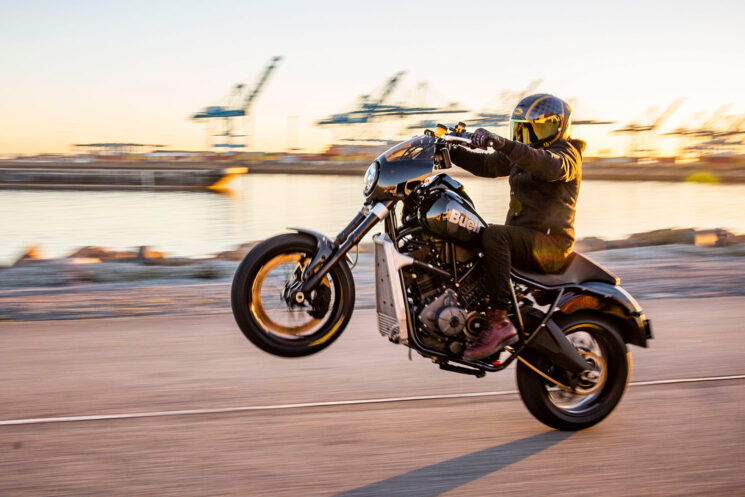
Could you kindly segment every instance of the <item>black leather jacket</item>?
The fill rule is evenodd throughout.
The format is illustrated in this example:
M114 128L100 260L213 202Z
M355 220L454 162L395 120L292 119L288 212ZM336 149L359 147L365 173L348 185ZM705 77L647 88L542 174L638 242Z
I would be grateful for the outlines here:
M511 201L506 224L530 228L549 235L565 238L570 247L574 241L574 223L576 206L582 174L581 167L584 141L570 139L560 140L545 149L536 149L524 144L507 140L506 146L500 151L489 154L470 151L460 147L451 150L451 157L454 163L478 176L487 177L509 176Z

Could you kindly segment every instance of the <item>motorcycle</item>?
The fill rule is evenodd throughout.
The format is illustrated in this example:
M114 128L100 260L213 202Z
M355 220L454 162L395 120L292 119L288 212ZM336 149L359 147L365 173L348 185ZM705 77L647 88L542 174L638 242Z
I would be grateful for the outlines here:
M511 268L512 305L508 315L519 330L519 341L484 360L465 361L461 353L489 327L484 313L488 301L484 255L480 248L480 236L486 226L462 184L440 170L451 168L450 149L455 146L470 146L470 136L462 122L450 129L442 125L388 149L369 166L364 177L365 204L350 223L333 239L311 230L292 227L293 233L278 235L259 243L246 255L234 275L231 296L233 314L244 335L259 348L276 356L297 357L317 353L332 344L342 334L352 315L356 296L349 253L380 222L384 231L373 236L378 331L392 343L406 346L448 371L481 377L504 369L516 361L516 378L520 395L528 410L542 423L559 430L578 430L593 426L610 414L625 393L632 369L628 344L645 347L653 336L650 323L633 297L621 287L619 278L579 253L573 253L559 273L543 274Z

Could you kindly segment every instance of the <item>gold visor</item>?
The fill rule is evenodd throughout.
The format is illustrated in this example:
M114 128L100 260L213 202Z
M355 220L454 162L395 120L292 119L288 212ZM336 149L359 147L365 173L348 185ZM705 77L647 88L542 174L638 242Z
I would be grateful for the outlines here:
M548 140L554 138L560 129L561 123L559 117L552 116L547 118L530 121L516 120L511 120L510 125L510 133L512 140L527 144Z

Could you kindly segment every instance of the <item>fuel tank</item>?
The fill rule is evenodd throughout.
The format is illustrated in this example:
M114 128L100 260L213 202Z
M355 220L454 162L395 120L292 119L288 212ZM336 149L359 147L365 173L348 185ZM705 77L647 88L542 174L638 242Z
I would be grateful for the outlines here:
M481 234L487 225L475 210L471 202L445 185L439 185L427 192L421 202L418 213L419 221L427 231L445 240L461 243L476 244L480 243Z

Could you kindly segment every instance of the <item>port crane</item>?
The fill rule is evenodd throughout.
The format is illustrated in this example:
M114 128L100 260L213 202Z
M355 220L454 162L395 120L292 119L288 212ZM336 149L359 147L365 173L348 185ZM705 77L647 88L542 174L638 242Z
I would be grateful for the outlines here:
M658 114L656 118L651 120L645 124L634 122L628 124L624 127L614 130L610 133L627 135L630 139L627 143L627 154L632 155L635 153L648 153L657 149L651 145L651 138L654 132L660 129L677 110L685 100L685 98L679 98L674 101L662 112Z
M343 113L331 115L316 122L317 126L340 125L363 125L368 132L369 125L384 119L402 119L415 116L449 114L455 114L467 112L467 110L460 108L458 104L454 103L444 107L426 106L422 101L412 105L405 103L409 100L405 97L403 102L389 103L390 97L399 86L406 72L399 72L389 78L381 88L370 95L362 95L352 110ZM419 82L415 91L421 95L427 94L430 86L425 82ZM365 138L365 134L355 133L355 137L350 141L359 142L370 142L370 138Z
M617 133L621 134L626 133L635 133L650 132L659 129L672 115L680 106L685 99L683 98L679 98L671 103L664 112L660 113L657 118L647 124L631 123L622 128L613 131L613 133Z
M745 123L745 114L730 116L725 115L732 105L726 104L716 109L711 115L706 118L697 126L692 128L680 127L665 134L684 140L684 145L677 147L684 152L700 154L701 153L713 153L729 151L734 153L742 143L740 136L745 134L743 127ZM728 126L722 128L721 123L729 122Z
M385 105L386 101L399 84L405 73L402 71L395 74L387 80L377 95L366 94L359 97L359 102L353 110L343 113L335 114L320 120L315 124L319 125L360 124L369 122L374 116L391 112L397 106Z
M209 124L216 121L219 125L219 132L213 135L223 139L214 143L213 147L231 149L244 148L246 144L236 143L234 139L246 135L239 135L234 133L236 119L246 116L250 116L252 106L282 58L278 55L270 59L254 85L249 87L242 83L236 84L231 90L221 105L208 106L190 117L194 120L207 120L209 133Z
M733 116L732 121L730 126L723 130L714 132L711 139L704 144L710 148L715 148L721 151L730 151L730 153L736 153L738 149L741 149L745 142L742 137L745 133L745 114L737 116Z
M701 125L694 129L678 128L666 134L667 135L675 135L679 136L700 138L713 137L716 133L716 126L731 106L731 104L725 104L716 109Z

